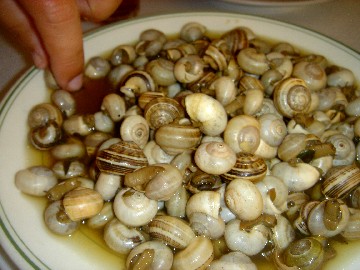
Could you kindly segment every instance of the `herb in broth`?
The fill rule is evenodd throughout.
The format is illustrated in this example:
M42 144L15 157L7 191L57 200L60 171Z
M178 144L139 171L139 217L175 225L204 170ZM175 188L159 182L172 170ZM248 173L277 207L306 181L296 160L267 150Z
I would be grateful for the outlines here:
M39 124L29 123L32 145L53 159L53 165L41 164L52 177L56 177L58 183L48 186L48 180L42 178L48 200L45 217L54 203L59 205L50 220L58 221L62 228L47 223L48 228L56 234L76 236L80 233L121 259L121 264L129 269L137 269L144 264L156 264L154 257L160 257L167 269L189 269L190 265L209 265L209 269L230 267L232 263L260 269L295 267L302 269L317 269L339 260L337 254L356 243L358 233L352 229L358 218L358 191L360 171L355 162L355 148L359 132L355 127L360 123L351 110L357 96L357 86L351 70L331 64L323 56L299 51L295 44L271 41L256 36L251 29L239 27L224 33L211 33L200 23L187 23L178 35L167 36L154 28L143 32L135 44L121 44L105 56L93 57L85 68L86 79L82 90L70 96L76 107L75 114L66 114L63 102L54 100L43 107L47 118ZM18 173L15 180L17 187L25 193L36 195L20 176L28 172L28 168ZM310 258L299 259L298 253L306 253L310 250ZM52 132L59 136L45 137ZM67 99L59 94L61 100Z

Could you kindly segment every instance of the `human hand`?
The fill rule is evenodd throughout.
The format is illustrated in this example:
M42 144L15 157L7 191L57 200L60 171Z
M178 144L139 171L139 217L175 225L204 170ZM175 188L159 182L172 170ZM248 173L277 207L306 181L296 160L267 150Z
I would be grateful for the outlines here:
M0 0L0 22L9 32L31 55L35 66L41 69L49 68L52 72L59 86L64 89L71 91L77 91L82 85L82 75L84 63L84 57L82 36L81 19L96 21L100 21L105 19L113 13L120 4L122 0L63 0L59 1L55 0Z

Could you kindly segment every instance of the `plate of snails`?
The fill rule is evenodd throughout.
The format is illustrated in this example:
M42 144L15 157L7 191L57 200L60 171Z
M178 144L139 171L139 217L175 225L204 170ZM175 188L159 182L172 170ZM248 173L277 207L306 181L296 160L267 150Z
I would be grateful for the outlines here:
M140 18L105 26L90 33L84 39L85 56L84 87L79 93L71 94L58 88L50 73L32 68L25 73L1 102L0 113L0 180L0 242L19 269L143 269L144 265L151 265L152 269L236 269L271 269L339 269L354 270L360 268L359 196L360 172L357 162L360 120L358 80L360 76L360 57L357 52L325 36L303 28L274 20L248 15L212 12L190 12Z

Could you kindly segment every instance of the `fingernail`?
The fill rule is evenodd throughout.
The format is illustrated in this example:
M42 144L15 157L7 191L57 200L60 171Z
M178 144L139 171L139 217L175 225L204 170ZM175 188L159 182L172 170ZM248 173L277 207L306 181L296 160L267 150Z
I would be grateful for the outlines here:
M68 83L67 87L69 91L75 91L79 90L82 86L83 81L83 77L82 74L79 74L79 75L75 77Z
M43 57L37 52L33 52L32 54L32 58L35 66L40 69L45 69L46 67L46 62L44 58L45 57Z

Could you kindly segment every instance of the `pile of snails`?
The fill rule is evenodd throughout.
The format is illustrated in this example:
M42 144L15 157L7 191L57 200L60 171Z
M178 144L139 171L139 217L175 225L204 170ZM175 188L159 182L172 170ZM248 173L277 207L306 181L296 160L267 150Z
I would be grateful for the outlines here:
M126 269L252 269L256 269L256 257L261 256L272 262L277 269L318 269L337 254L329 240L353 241L360 239L360 172L356 158L360 151L360 146L357 142L360 135L360 99L355 77L351 70L330 63L321 55L300 53L296 47L285 42L271 43L256 36L251 29L242 26L212 37L205 26L192 21L183 26L177 37L169 37L159 30L150 29L141 33L136 43L118 45L109 55L92 57L86 64L84 74L90 80L106 80L113 91L105 96L96 113L78 114L74 95L57 87L51 74L47 72L46 83L52 90L51 101L36 106L28 113L29 139L35 149L48 152L53 160L52 166L34 166L18 171L14 180L18 189L27 194L46 197L48 201L43 218L49 230L60 235L72 235L83 225L102 232L106 245L115 252L126 255Z

